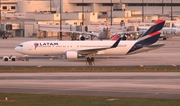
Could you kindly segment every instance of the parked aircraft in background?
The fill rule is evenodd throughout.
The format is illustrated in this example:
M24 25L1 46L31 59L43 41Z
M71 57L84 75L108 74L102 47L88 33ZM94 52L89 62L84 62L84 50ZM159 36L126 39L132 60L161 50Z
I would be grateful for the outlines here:
M175 28L180 28L180 23L173 23L172 27Z
M161 33L159 32L158 31L162 29L164 25L165 21L163 20L158 20L156 24L151 27L144 33L140 39L134 40L123 41L119 38L115 41L111 40L107 40L99 41L98 40L92 41L30 41L24 42L18 45L15 49L15 51L24 55L32 55L37 56L44 55L48 56L47 55L55 56L53 55L66 55L64 56L68 59L76 59L81 56L88 56L87 61L94 61L93 55L126 55L138 53L156 49L163 46L165 44L154 44L158 39Z

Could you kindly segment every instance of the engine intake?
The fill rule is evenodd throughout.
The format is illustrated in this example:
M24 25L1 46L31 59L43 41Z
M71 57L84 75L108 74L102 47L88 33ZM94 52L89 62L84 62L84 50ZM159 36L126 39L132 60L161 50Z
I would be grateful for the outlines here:
M77 51L67 51L66 54L66 58L69 59L77 59L78 58L78 54Z

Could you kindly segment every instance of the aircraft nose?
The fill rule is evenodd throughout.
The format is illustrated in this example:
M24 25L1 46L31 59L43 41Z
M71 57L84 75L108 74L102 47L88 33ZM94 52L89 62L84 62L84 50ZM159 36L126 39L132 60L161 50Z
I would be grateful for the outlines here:
M13 49L16 51L19 49L16 47Z
M20 48L19 47L15 47L14 49L16 52L20 52Z

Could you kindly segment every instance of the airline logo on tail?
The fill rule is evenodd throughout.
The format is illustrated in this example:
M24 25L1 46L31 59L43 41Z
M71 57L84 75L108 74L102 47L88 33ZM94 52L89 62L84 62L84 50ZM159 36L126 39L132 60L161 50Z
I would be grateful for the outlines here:
M161 33L159 32L157 31L159 31L164 27L165 21L166 20L159 20L155 22L157 23L156 24L152 26L144 33L142 37L136 40L137 41L128 52L127 54L134 52L137 50L138 50L144 47L144 46L148 46L156 42L157 42L157 41L159 38Z
M117 40L118 36L118 34L117 34L110 40Z
M145 36L152 33L159 31L164 27L165 21L166 20L162 20L160 19L156 21L155 25L151 26L141 37Z

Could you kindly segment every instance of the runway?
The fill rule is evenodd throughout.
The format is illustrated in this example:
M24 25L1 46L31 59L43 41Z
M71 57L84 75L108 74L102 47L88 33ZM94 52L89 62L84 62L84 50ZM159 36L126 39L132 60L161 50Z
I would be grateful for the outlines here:
M133 97L154 98L176 98L180 99L180 73L172 72L174 73L163 72L155 73L151 72L145 73L141 72L135 73L122 72L124 73L1 73L0 76L0 92L21 93L45 94L52 94L75 95L80 95L99 96L103 96L126 97Z

